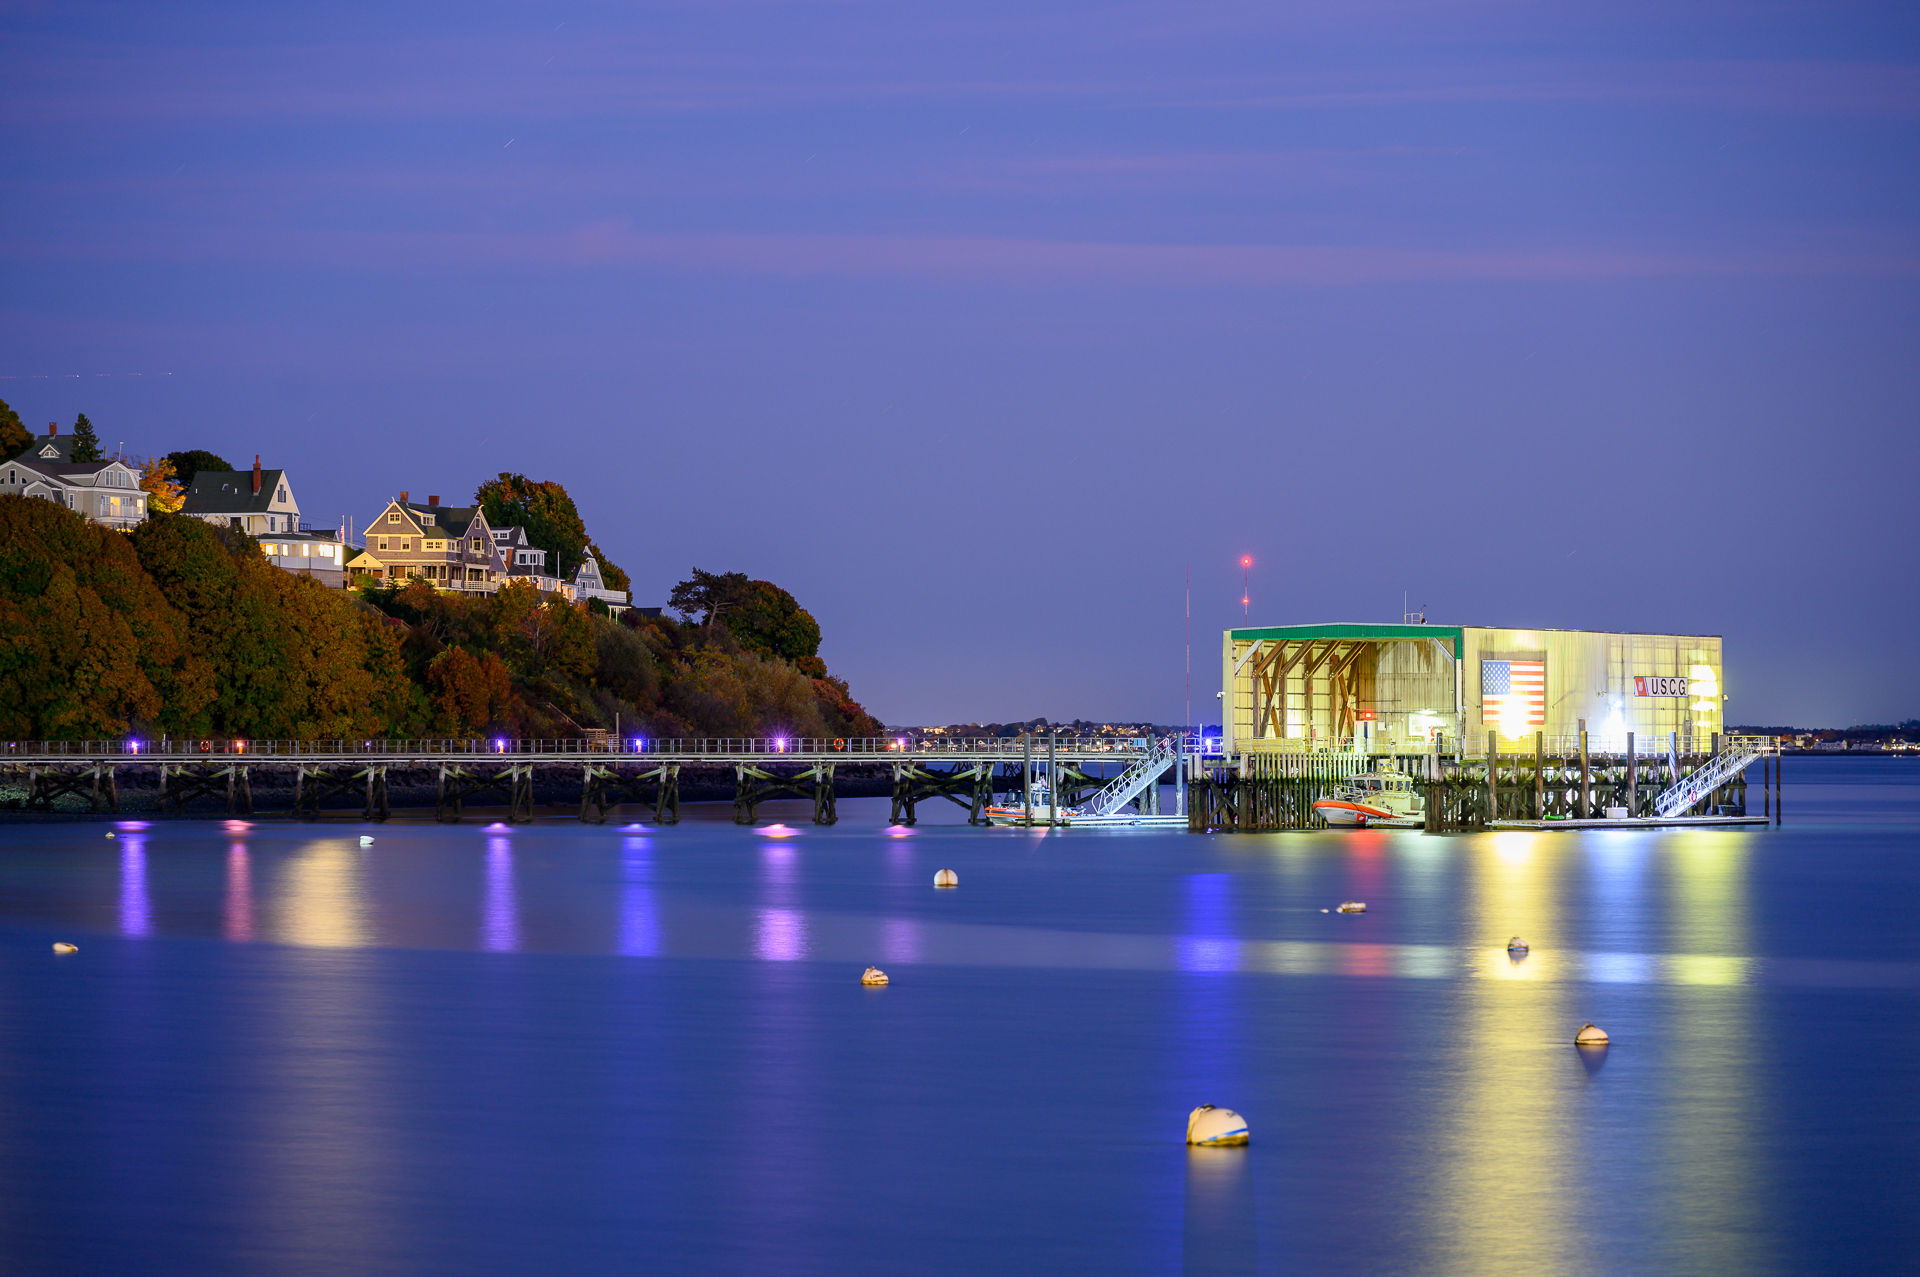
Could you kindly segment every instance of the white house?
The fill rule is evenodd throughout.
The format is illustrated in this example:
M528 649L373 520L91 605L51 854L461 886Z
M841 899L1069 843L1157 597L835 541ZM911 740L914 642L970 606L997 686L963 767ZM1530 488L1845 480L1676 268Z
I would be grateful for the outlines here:
M597 598L614 608L623 609L629 605L627 592L607 589L598 563L591 554L586 554L580 567L576 570L571 583L578 598L583 600Z
M180 513L217 525L239 529L255 536L288 534L300 531L298 504L283 470L263 470L257 455L251 472L200 471L186 484Z
M85 516L88 520L124 530L136 525L147 518L147 495L139 486L139 473L120 461L74 463L42 460L29 454L4 464L4 483L0 483L0 492L54 501Z

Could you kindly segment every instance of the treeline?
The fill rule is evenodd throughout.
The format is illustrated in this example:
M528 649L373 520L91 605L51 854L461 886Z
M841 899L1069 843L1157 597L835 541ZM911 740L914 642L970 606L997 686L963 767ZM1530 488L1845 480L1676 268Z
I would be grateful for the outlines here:
M254 739L510 735L565 736L596 727L656 736L873 735L881 730L818 659L818 626L783 589L732 574L723 579L744 604L680 621L627 614L618 622L518 582L478 599L441 593L421 581L399 589L344 592L272 567L251 538L182 516L158 514L127 534L105 529L51 502L0 496L0 738L235 737Z

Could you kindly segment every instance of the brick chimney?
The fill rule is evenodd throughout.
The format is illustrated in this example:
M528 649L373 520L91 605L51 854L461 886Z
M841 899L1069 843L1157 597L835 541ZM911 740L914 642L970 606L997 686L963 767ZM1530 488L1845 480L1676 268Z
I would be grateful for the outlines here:
M429 495L428 500L428 505L431 507L438 507L440 499L438 495Z
M258 495L261 488L261 467L259 454L256 455L252 471L252 495Z
M401 491L398 495L398 502L403 505L408 504L409 494L407 491Z
M50 438L57 436L58 428L57 422L50 422L48 427L47 436Z

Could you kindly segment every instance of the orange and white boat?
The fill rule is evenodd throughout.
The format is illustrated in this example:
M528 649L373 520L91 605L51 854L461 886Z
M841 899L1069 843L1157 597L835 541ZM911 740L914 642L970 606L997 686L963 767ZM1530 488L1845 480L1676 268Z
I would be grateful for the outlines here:
M1420 827L1424 825L1424 801L1412 778L1397 772L1372 772L1351 777L1330 797L1315 800L1311 808L1330 826L1359 827Z

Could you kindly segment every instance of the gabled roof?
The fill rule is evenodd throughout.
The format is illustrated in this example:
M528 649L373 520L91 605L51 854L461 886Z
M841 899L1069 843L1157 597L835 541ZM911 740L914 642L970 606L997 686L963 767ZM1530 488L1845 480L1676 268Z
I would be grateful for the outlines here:
M404 503L397 502L422 526L423 532L436 530L450 538L463 537L481 513L480 507L453 507L410 502Z
M199 471L185 488L181 514L240 514L269 512L276 489L286 475L282 469L262 469L259 493L252 492L252 471Z

